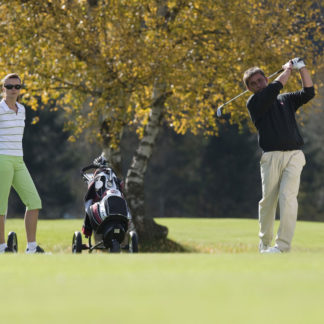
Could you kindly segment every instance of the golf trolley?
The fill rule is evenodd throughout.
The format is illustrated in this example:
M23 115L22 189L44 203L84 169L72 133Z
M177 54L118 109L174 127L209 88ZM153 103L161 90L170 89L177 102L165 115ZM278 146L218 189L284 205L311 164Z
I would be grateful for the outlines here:
M133 224L131 215L122 191L121 183L112 169L108 167L107 161L101 156L90 165L85 167L81 171L82 179L88 184L88 190L85 197L85 216L82 231L85 236L88 240L88 244L82 244L82 233L78 231L74 233L72 241L72 253L82 253L83 250L88 250L89 254L96 249L108 251L112 253L117 253L123 250L133 253L138 252L138 237ZM91 236L94 231L94 236L95 244L92 246ZM91 173L86 173L90 170L94 171Z

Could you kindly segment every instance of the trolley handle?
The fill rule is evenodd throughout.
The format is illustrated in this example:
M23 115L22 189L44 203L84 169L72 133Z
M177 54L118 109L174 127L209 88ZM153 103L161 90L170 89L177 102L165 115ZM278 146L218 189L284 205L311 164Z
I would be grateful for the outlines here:
M115 171L113 169L103 165L97 165L93 163L94 164L92 164L81 169L81 174L83 177L86 171L91 169L106 168L111 170L111 172L115 174Z
M81 169L81 173L82 175L87 171L91 169L96 169L105 167L104 165L100 165L92 164L90 165L85 167Z
M81 174L83 174L87 171L91 169L95 169L99 167L93 164L90 165L85 167L81 169Z

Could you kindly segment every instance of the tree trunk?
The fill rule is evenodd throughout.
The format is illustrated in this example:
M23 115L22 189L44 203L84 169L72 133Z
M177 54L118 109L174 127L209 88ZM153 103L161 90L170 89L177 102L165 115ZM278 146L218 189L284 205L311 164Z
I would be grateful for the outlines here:
M138 147L133 157L132 163L127 173L125 184L126 198L132 214L133 220L136 230L139 234L139 238L142 242L163 239L167 238L168 232L167 227L159 225L149 215L145 215L145 204L144 179L148 163L151 157L156 140L162 126L163 112L166 98L172 93L166 92L166 88L164 83L156 79L153 91L151 112L148 123L144 130L144 135L140 142ZM169 11L166 0L157 0L158 8L157 15L167 18L169 14ZM111 152L107 152L107 156L113 153Z
M149 215L145 215L144 177L146 172L148 163L150 159L157 137L162 126L161 123L163 116L164 103L168 95L164 90L164 86L156 86L153 92L153 102L148 123L145 128L143 137L140 141L138 148L133 158L131 166L128 171L126 179L126 188L127 198L132 214L135 226L141 242L166 238L168 233L168 229L154 222L153 218L150 218Z

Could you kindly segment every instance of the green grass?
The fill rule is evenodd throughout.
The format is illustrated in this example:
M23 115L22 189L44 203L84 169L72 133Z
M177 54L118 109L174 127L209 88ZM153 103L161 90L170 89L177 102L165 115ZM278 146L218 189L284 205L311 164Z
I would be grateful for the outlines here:
M179 243L190 251L209 253L242 253L249 252L253 253L257 252L258 244L258 240L257 236L258 230L258 221L250 219L239 220L237 219L199 219L157 219L159 223L165 225L169 228L169 238ZM319 252L324 253L324 223L302 222L297 223L293 244L292 252ZM275 233L277 229L280 222L276 222Z
M81 227L81 220L51 221L40 221L38 228L38 242L53 255L24 255L25 245L23 220L7 220L6 229L17 232L21 252L15 255L0 255L0 284L1 292L0 313L1 323L8 321L12 323L231 323L298 323L323 323L324 271L324 223L298 222L292 252L288 254L274 255L260 255L257 251L257 235L258 225L256 220L216 219L158 219L157 222L169 227L169 239L183 246L187 250L195 253L148 253L111 255L102 253L74 255L70 252L73 232Z

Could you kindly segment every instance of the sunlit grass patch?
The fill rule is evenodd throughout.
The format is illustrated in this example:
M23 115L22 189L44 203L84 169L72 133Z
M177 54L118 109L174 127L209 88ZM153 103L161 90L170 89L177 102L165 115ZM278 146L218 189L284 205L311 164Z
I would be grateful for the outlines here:
M113 323L170 324L223 323L258 324L261 318L264 324L323 323L324 275L324 224L298 222L292 252L278 255L260 255L257 250L258 239L257 234L258 226L256 220L214 219L156 219L158 223L169 226L169 239L164 242L155 242L140 254L111 254L103 253L72 255L71 250L72 236L75 230L79 230L83 220L70 220L40 221L38 228L38 241L51 255L24 255L25 242L23 220L9 220L6 225L8 230L17 231L20 253L0 256L0 285L2 293L0 299L1 322L22 323Z

